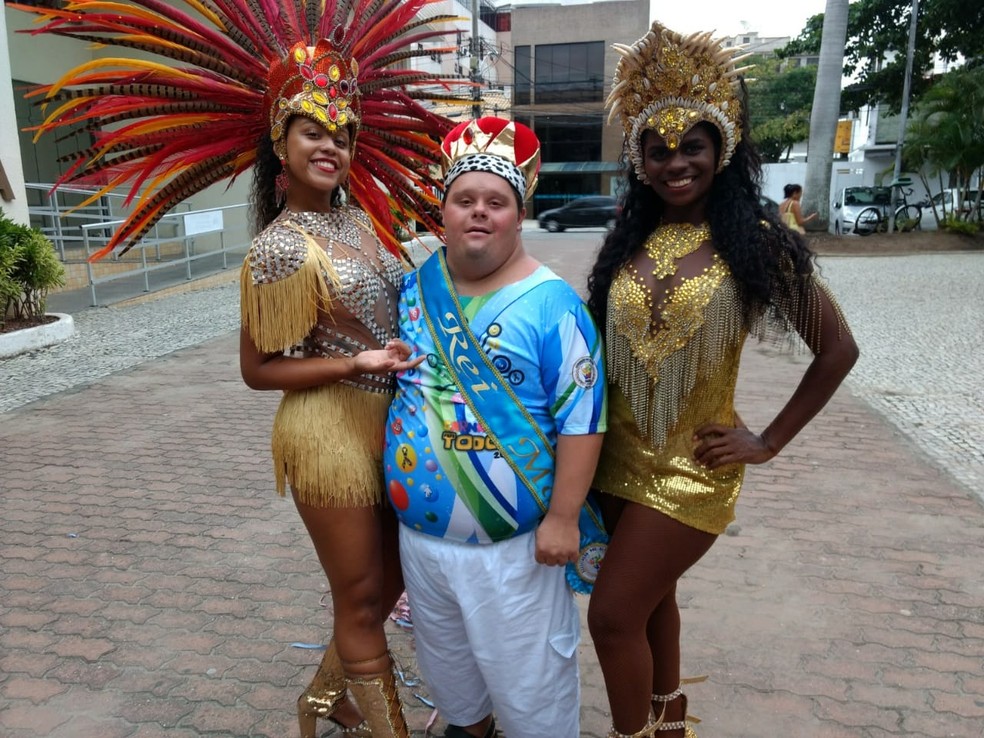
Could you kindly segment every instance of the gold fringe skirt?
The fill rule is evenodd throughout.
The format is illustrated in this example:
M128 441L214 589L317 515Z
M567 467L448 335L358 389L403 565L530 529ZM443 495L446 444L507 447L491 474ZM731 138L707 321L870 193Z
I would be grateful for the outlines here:
M386 421L391 395L361 391L340 383L305 390L285 392L275 417L272 438L272 452L278 493L283 496L288 483L302 504L325 508L370 506L381 502L384 488L382 457Z

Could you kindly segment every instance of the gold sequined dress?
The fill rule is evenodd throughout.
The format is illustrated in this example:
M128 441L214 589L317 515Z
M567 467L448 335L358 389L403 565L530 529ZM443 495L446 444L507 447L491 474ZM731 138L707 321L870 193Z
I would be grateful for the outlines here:
M693 460L693 431L705 423L735 424L734 397L742 348L748 333L736 282L723 258L708 249L710 256L702 270L678 281L658 307L659 322L654 319L654 294L636 267L631 263L616 273L609 292L606 333L607 368L610 385L609 425L593 486L610 494L656 509L675 519L700 530L720 535L732 520L744 473L744 465L730 465L710 471ZM813 277L787 277L800 284L793 289L780 288L775 308L752 328L763 337L783 335L798 321L797 312L817 313L811 324L819 330L820 290L836 305L825 286Z
M397 335L397 306L399 286L404 270L399 261L377 239L364 212L348 206L325 213L284 211L255 238L242 266L240 283L242 324L256 347L264 353L282 353L302 357L350 357L364 350L380 348ZM381 461L386 415L396 386L390 377L366 374L319 387L285 392L274 421L272 451L278 492L283 495L288 482L304 503L321 507L350 507L374 504L382 499L383 485Z

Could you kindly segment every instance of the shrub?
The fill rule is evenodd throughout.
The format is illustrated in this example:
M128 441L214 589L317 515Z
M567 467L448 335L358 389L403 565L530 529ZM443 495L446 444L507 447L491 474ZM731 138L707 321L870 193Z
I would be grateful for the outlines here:
M8 316L20 319L36 319L44 316L47 293L50 289L64 284L64 270L56 254L52 242L38 230L19 224L0 214L0 326Z
M942 229L949 232L959 233L965 235L974 235L981 229L977 222L961 220L951 215L946 218L941 224Z

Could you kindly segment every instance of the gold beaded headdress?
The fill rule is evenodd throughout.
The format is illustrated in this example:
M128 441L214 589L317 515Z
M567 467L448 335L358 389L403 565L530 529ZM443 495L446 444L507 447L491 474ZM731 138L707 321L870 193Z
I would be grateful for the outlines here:
M742 135L740 124L742 105L738 90L741 73L750 68L735 66L749 55L734 57L735 47L723 48L720 39L712 39L710 32L682 36L655 21L647 34L632 45L614 44L613 48L622 56L617 66L612 89L606 104L610 106L609 123L619 115L625 133L629 157L639 178L646 182L640 138L645 130L653 130L663 137L670 149L675 149L684 135L696 124L703 121L713 124L722 134L722 146L717 172L727 166Z
M275 58L270 67L266 100L269 110L271 137L276 152L282 159L285 154L286 124L293 115L307 116L331 132L350 125L357 131L360 121L359 97L357 84L358 62L354 57L343 57L329 39L320 39L315 47L309 47L303 40L296 43L286 56ZM354 134L351 140L352 147L355 142Z

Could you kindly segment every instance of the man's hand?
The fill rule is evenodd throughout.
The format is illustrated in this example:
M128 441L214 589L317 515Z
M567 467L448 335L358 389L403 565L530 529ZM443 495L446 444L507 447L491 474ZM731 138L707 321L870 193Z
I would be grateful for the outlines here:
M561 566L576 560L579 550L580 536L577 517L567 518L548 512L536 531L535 542L535 559L538 563L553 566Z

